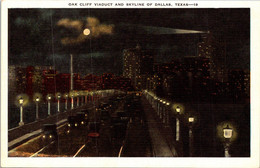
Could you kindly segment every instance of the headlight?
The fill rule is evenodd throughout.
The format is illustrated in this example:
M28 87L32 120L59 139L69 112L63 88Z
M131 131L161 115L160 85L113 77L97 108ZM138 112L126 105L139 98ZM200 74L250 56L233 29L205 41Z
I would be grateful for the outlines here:
M50 140L53 136L51 135L49 135Z
M43 136L44 140L46 137L44 134Z
M76 128L78 125L76 122L75 124Z
M70 131L70 130L68 130L67 132L69 135Z
M83 126L84 122L84 121L82 121L81 123Z
M68 124L68 128L69 127L72 125Z

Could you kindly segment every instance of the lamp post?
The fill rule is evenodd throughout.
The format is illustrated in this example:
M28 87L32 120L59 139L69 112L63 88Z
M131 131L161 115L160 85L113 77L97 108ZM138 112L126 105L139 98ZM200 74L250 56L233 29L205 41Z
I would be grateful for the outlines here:
M58 104L57 105L57 111L60 112L60 100L61 96L59 95L57 95Z
M48 106L48 116L52 115L50 113L50 106L51 96L49 95L47 96Z
M68 99L68 94L65 94L65 109L67 112Z
M163 103L162 112L162 116L163 124L167 123L166 122L166 101L161 102Z
M169 126L169 109L170 103L168 101L166 104L166 126Z
M75 108L74 107L74 95L71 95L71 109Z
M230 157L231 155L229 154L230 140L232 136L233 129L228 126L230 125L228 125L224 128L223 129L223 135L225 139L225 143L224 148L225 152L224 150L225 157Z
M157 102L157 114L159 117L160 104L160 99L158 97Z
M192 116L188 118L189 126L189 155L190 157L193 156L193 135L192 128L194 121L194 117Z
M77 93L77 108L79 105L79 93Z
M40 98L38 97L35 98L36 108L36 120L40 119L39 118L38 109L38 104L40 100Z
M162 103L163 101L162 98L159 102L160 105L159 110L159 117L161 120L162 116Z
M87 93L85 93L85 104L87 104L87 97L88 99Z
M81 97L81 106L85 105L84 104L84 96L82 92Z
M24 101L22 97L21 96L19 100L20 110L20 119L19 126L25 125L24 124L23 119L23 105Z
M178 105L176 108L176 115L177 113L176 118L176 141L179 141L180 137L180 126L179 119L179 115L181 111L180 107Z

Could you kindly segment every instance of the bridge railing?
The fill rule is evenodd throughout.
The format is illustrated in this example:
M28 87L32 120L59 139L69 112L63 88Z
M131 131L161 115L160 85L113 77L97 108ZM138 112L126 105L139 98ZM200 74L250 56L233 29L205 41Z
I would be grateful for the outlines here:
M162 126L163 127L169 130L171 130L170 134L171 134L173 138L173 143L172 141L170 145L176 146L175 147L179 156L193 156L193 127L195 124L197 119L196 118L196 114L192 108L190 107L185 107L184 104L177 102L173 102L168 100L164 98L159 97L155 94L152 92L145 90L144 89L143 94L150 104L154 110L155 114L154 114Z
M113 89L108 90L84 91L73 91L69 93L56 93L55 96L48 93L45 100L42 95L38 93L35 94L31 100L28 95L24 94L17 95L15 102L9 101L8 104L8 129L10 130L23 125L43 119L47 118L50 116L73 109L79 108L86 104L90 102L95 102L102 98L117 94L124 93L122 91Z

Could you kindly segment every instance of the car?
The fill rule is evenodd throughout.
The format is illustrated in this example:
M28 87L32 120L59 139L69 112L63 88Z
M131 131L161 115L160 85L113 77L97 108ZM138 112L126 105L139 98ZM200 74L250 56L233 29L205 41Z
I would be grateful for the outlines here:
M88 125L88 120L89 122L88 115L85 114L87 113L81 112L77 112L76 115L76 119L79 124L79 126L84 126Z
M97 109L100 110L105 110L110 108L111 106L107 103L101 103Z
M121 121L126 122L130 121L129 120L129 117L127 113L122 111L120 111L116 113L117 117L119 117Z
M70 128L68 129L71 129L79 127L79 123L77 119L77 116L68 116L67 121L68 119L68 125L66 125Z
M42 140L45 144L48 143L53 142L51 141L56 141L58 139L57 126L56 124L44 124L42 128Z
M80 112L85 114L85 118L86 120L89 116L89 112L90 113L88 109L81 109L81 111Z

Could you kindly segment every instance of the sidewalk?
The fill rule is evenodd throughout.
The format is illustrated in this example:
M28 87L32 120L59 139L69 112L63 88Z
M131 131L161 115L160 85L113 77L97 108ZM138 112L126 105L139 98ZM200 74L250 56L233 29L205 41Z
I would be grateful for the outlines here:
M176 157L179 155L178 154L174 145L174 138L171 131L170 127L164 127L161 122L156 115L156 114L155 110L154 110L144 96L143 98L142 96L142 103L144 110L145 115L148 128L151 139L152 146L153 150L153 156L156 157Z

